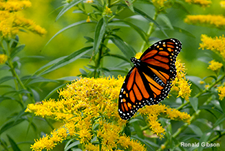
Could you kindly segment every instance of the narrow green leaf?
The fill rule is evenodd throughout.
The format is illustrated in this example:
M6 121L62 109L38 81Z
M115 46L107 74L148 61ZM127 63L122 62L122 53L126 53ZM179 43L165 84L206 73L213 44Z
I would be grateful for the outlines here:
M65 145L64 150L65 151L67 151L76 146L80 144L80 143L77 139L77 141L73 139L72 141L75 141L71 143L71 141L67 141L69 142Z
M214 127L218 126L220 124L225 121L225 114L222 114L216 121L214 124Z
M160 14L159 13L158 18L160 18L165 24L166 25L172 30L174 29L168 17L164 14Z
M36 83L49 82L56 82L57 84L58 81L44 78L42 77L36 77L36 78L31 80L27 85L36 84Z
M119 37L115 35L114 36L113 38L110 38L117 47L121 50L124 55L128 58L134 57L136 53L134 49Z
M80 3L81 2L83 1L81 0L75 0L69 3L64 4L64 8L60 11L56 18L56 20L57 20L66 12L71 8L76 5Z
M59 31L46 43L45 48L52 40L53 39L57 36L57 35L66 30L73 27L84 24L87 24L87 22L85 21L87 20L84 20L77 22L70 25L64 28ZM93 23L91 22L89 23L88 23L89 24Z
M147 14L140 10L134 7L134 11L139 14L141 15L149 21L154 23L164 34L167 38L168 36L162 27L153 19Z
M97 24L95 29L94 44L93 48L94 50L94 54L97 54L99 50L99 47L101 43L106 30L107 24L107 20L104 16L103 18L99 20Z
M6 76L0 79L0 84L10 80L15 79L15 77L11 76Z
M113 20L113 22L110 22L109 25L113 25L113 26L117 25L118 26L122 26L129 25L129 27L133 28L142 38L144 41L148 43L148 40L145 32L139 27L135 25L130 22L123 20L115 20L117 19ZM114 24L116 23L122 23L120 24Z
M189 100L193 109L196 111L198 110L198 98L190 98Z
M192 124L187 127L191 128L194 133L199 136L202 136L203 134L201 130L198 126Z
M82 56L89 52L89 51L93 50L92 46L88 47L85 47L81 49L74 52L68 56L58 62L52 66L40 73L40 75L43 75L55 70L68 64L73 62L78 59Z
M7 136L13 150L14 151L22 151L20 149L13 139L8 135Z
M36 90L32 89L31 89L33 97L34 97L35 102L39 102L40 100L40 96L38 92Z
M67 77L63 77L56 80L58 81L72 81L78 79L80 77L74 76L69 76Z
M121 59L125 61L130 63L130 60L123 56L118 54L106 54L106 56L109 56Z
M179 27L173 26L174 30L175 30L186 35L191 37L196 38L192 33Z
M221 101L219 101L221 109L223 110L223 113L225 113L225 101L223 100Z
M129 9L133 12L134 12L134 10L132 0L125 0L125 2Z
M59 58L58 58L52 61L51 61L38 69L34 74L35 75L37 75L41 73L39 72L43 72L44 69L55 64L60 61L61 61L67 57L68 56L64 56ZM28 79L35 78L37 78L33 76Z
M204 147L205 146L201 145L202 141L204 143L206 143L211 135L212 132L204 132L199 141L200 146L199 144L198 151L203 151Z
M8 45L6 41L6 40L3 39L2 41L2 45L3 49L4 50L7 55L9 51L8 49Z
M19 124L25 120L26 119L18 119L20 120L6 122L4 125L4 126L1 127L0 131L0 135L7 130Z
M24 49L25 45L21 45L13 49L10 56L12 57L12 58L22 50Z

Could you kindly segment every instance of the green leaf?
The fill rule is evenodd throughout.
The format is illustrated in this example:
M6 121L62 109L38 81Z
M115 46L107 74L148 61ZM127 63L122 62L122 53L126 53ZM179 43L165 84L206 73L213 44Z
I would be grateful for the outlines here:
M223 110L223 113L225 113L225 101L223 100L221 101L219 101L221 109Z
M134 12L134 10L132 0L125 0L125 2L129 9L133 12Z
M53 65L60 61L61 61L67 57L68 56L65 56L58 58L52 61L51 61L38 69L34 74L34 75L38 75L40 72L44 72L41 70L43 70L48 67ZM32 78L36 78L33 76L32 76L29 78L28 79Z
M11 76L6 76L0 79L0 84L13 79L17 79L15 77Z
M67 151L70 150L72 148L80 144L80 143L78 140L72 139L68 141L68 143L65 145L65 147L64 147L64 151ZM74 141L73 143L72 141ZM71 143L72 142L72 143Z
M211 135L212 132L204 132L199 141L199 144L198 151L202 151L204 148L204 146L200 144L203 142L206 143Z
M128 58L134 57L136 53L134 49L119 37L115 35L113 36L115 37L110 38L117 47L121 50L124 55Z
M76 51L68 56L64 58L52 66L48 68L40 73L39 74L39 75L43 75L55 70L68 64L73 62L78 59L82 56L84 55L93 49L91 45L90 47L85 47L81 49Z
M158 17L159 18L172 30L174 29L168 17L164 14L159 14Z
M109 53L105 55L108 56L109 56L121 59L125 61L130 63L130 60L123 56L118 54L113 54Z
M35 102L39 102L40 101L40 97L39 93L35 90L31 88L31 91L33 95Z
M69 76L67 77L63 77L56 80L58 81L73 81L78 79L80 77L74 76Z
M4 125L4 126L1 127L0 131L0 135L7 130L19 124L25 120L26 119L18 119L20 120L6 122Z
M214 128L215 127L224 122L225 120L225 114L222 114L216 121L214 124Z
M81 0L75 0L69 3L64 4L64 8L60 11L56 18L57 21L65 12L66 12L71 8L80 3L81 2L83 1Z
M174 30L175 30L186 35L191 37L196 38L196 36L195 36L190 32L179 27L173 26Z
M153 19L147 14L140 10L134 7L134 11L139 14L141 15L149 21L154 23L164 34L167 38L168 36L162 27Z
M30 85L35 83L36 85L36 83L49 82L56 82L57 84L58 81L44 78L42 77L36 77L36 78L31 80L27 85Z
M129 27L133 28L142 38L144 41L148 43L148 41L146 33L139 27L135 25L130 22L123 20L118 20L114 19L113 22L110 22L109 25L116 26L114 25L119 26L124 26L129 25ZM121 24L116 24L119 23Z
M198 110L198 98L192 98L192 96L189 100L193 109L196 111Z
M18 53L22 50L24 49L25 45L21 45L13 49L10 55L12 58Z
M99 50L99 47L103 39L103 37L105 33L107 25L107 20L104 16L103 18L99 20L96 26L95 31L94 40L94 44L93 48L94 50L94 54L97 54Z
M84 24L87 24L86 20L82 20L82 21L77 22L70 25L64 28L59 31L46 43L45 48L52 40L53 39L57 36L57 35L66 30L73 27ZM93 23L91 22L87 23L89 24Z
M199 136L202 136L203 134L201 130L198 126L192 124L187 127L191 128L194 133Z
M13 139L8 135L7 136L13 150L14 151L22 151L20 149Z

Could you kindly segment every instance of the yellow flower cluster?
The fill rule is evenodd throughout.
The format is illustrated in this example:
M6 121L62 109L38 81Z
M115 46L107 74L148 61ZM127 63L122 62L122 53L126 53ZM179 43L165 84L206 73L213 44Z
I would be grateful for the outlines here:
M86 0L86 3L93 3L93 0Z
M49 135L38 140L31 146L32 150L38 151L44 149L48 150L53 148L54 146L70 137L73 137L80 141L81 145L82 143L87 150L96 150L100 146L91 144L90 141L94 138L94 134L101 140L101 145L102 149L109 150L113 148L117 148L117 145L121 146L125 143L120 141L124 136L120 134L127 121L121 119L118 114L117 107L117 102L113 101L117 99L119 94L120 88L124 80L124 77L118 77L118 79L112 78L100 78L96 79L92 78L82 78L69 85L64 89L59 91L60 99L61 100L57 101L51 99L47 101L42 101L42 103L33 104L29 104L26 110L28 112L34 112L38 116L45 117L49 117L62 122L64 125L54 131ZM141 150L146 150L144 146L143 146L137 142L132 140L128 136L126 141L130 149L134 150L138 143ZM95 124L96 128L94 132L93 128Z
M87 17L86 22L91 22L90 17L89 15L88 18Z
M218 53L225 59L225 39L224 35L217 37L217 36L214 38L208 37L207 35L203 34L202 33L201 38L202 43L200 43L200 48L203 49L208 49L214 51Z
M225 8L225 1L220 1L220 4L222 8Z
M31 2L28 0L10 0L4 1L6 0L0 0L0 10L3 11L19 11L25 8L30 7L31 7Z
M218 62L217 62L214 60L213 60L209 62L210 64L208 67L208 69L210 69L214 71L216 71L220 69L223 65L222 63Z
M16 0L11 0L5 1L1 0L0 3L0 35L4 37L10 36L8 37L10 37L18 33L20 29L23 29L31 31L36 33L42 35L46 33L46 30L35 24L32 20L26 19L20 16L18 11L19 11L27 7L29 7L31 6L31 2L28 0L22 0L24 1Z
M212 2L209 0L185 0L185 2L193 4L197 4L203 7L208 7Z
M111 9L106 6L104 13L107 15L113 14L112 13Z
M8 56L7 58L7 55L3 54L0 54L0 64L4 64L7 60Z
M152 0L153 5L159 8L162 7L166 6L165 5L165 2L168 0Z
M225 95L225 86L220 86L220 88L219 86L217 90L219 94L217 95L219 95L219 99L222 100L224 99Z
M184 21L187 23L192 24L209 24L218 28L220 28L224 27L225 23L225 17L221 15L187 15L187 16Z
M140 58L143 53L139 52L137 53L136 53L135 57L136 59L140 59Z
M185 77L185 68L184 64L179 61L181 60L177 60L175 64L175 65L177 69L177 75L175 79L172 83L172 91L178 91L178 95L177 97L181 96L183 98L188 101L191 94L191 89L190 87L191 85Z
M181 112L175 109L168 108L167 106L159 104L155 105L147 106L144 108L140 109L140 111L139 112L144 115L147 115L147 119L149 123L150 127L154 133L156 133L161 139L165 133L165 131L163 127L161 125L157 120L158 120L158 116L162 113L162 114L166 115L166 117L171 119L173 120L178 119L182 120L186 122L189 122L190 118L190 115L184 112Z
M69 138L75 138L82 144L84 149L91 151L99 150L99 146L104 150L120 149L139 150L146 150L146 148L138 142L133 140L121 133L127 122L128 121L120 119L118 112L118 106L117 101L119 92L124 80L120 75L117 79L113 78L82 78L74 82L58 92L60 97L58 101L51 99L34 104L29 104L27 107L26 112L32 112L38 116L51 118L55 120L61 121L64 125L54 131L50 134L38 140L31 146L32 150L38 151L43 149L50 150L56 145ZM162 105L156 105L152 106L149 106L139 112L148 115L149 118L150 128L161 137L164 132L164 130L157 121L159 114L163 113L167 114L169 118L173 119L178 118L182 120L188 120L188 115L172 109L170 109ZM97 138L101 144L95 143L96 144L89 143L97 137Z

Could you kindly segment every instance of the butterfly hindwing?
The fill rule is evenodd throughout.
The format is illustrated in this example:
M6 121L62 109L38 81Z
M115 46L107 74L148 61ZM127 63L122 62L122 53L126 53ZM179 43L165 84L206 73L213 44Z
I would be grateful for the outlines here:
M167 39L158 42L154 44L145 51L139 59L133 59L134 67L130 71L127 76L121 89L119 97L119 114L121 118L126 120L132 117L138 109L146 105L150 105L157 104L165 98L168 94L170 90L171 86L171 82L176 76L176 68L175 66L176 58L179 53L181 49L181 44L179 40L175 39Z

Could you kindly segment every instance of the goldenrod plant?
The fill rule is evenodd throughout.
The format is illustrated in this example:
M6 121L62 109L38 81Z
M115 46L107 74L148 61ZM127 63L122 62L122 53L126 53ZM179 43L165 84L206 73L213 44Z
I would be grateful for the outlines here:
M55 15L55 20L48 20L49 29L46 29L36 24L37 20L26 19L26 15L25 9L34 9L30 0L0 0L0 106L1 114L0 123L0 149L18 151L23 150L42 151L46 150L106 151L133 151L178 150L224 150L225 145L221 142L225 141L225 105L224 101L225 93L225 42L223 33L224 27L224 1L198 0L70 0L58 0L47 4L52 9L48 16ZM121 88L128 73L133 65L130 60L131 56L137 59L153 44L157 41L170 38L175 38L182 42L182 49L177 59L171 58L177 68L170 72L177 75L171 82L171 90L167 97L158 104L141 106L139 110L128 120L122 119L118 112L119 94L123 92ZM30 57L25 46L21 41L26 41L30 42L30 38L24 39L24 32L28 37L32 32L44 38L45 34L52 33L53 27L60 25L64 26L44 42L40 50L44 50L41 58L45 58L45 51L54 49L50 53L63 53L57 58L48 57L49 61L44 60L35 62L34 71L29 68L23 69L23 67L30 67L28 62L22 59ZM35 11L42 11L43 2L35 2L40 4ZM81 72L74 74L73 70L79 68ZM60 42L56 39L65 34L67 39L61 37ZM72 41L70 46L66 46L68 39ZM85 62L81 69L79 60ZM27 133L19 137L19 131ZM151 80L154 84L161 78ZM35 43L27 43L28 47L33 46ZM54 52L57 47L61 51ZM53 79L53 75L61 76ZM215 9L220 12L215 14ZM173 47L167 50L172 51ZM72 67L68 65L73 63Z

